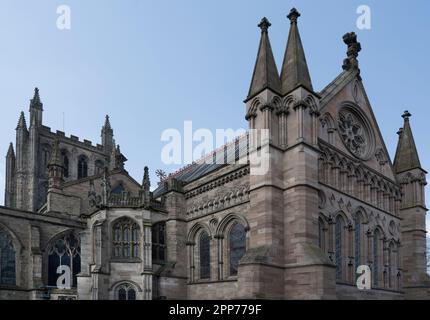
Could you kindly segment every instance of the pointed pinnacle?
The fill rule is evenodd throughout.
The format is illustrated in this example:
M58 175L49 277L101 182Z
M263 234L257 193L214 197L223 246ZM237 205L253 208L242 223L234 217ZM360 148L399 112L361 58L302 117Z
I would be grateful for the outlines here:
M14 157L15 155L14 149L13 147L13 143L11 142L8 149L7 156L8 157Z
M27 129L26 121L25 119L25 115L23 111L21 111L17 126L16 130L17 129Z
M37 108L41 109L43 107L43 103L42 103L40 98L39 89L36 87L34 90L34 95L32 99L30 101L30 108Z

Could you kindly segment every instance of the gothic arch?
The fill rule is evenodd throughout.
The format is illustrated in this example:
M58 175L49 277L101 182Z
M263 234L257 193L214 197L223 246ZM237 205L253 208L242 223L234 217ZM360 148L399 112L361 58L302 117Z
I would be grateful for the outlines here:
M73 237L77 241L75 250L76 258L76 266L79 270L71 270L72 272L71 276L74 278L80 271L81 264L80 263L80 239L79 232L74 229L66 229L56 234L49 239L44 248L45 248L43 255L43 262L42 269L43 281L47 286L52 280L50 276L51 273L52 278L54 273L56 276L56 271L50 269L55 267L50 264L51 256L54 256L54 252L51 252L56 244L61 238L69 236ZM70 263L71 269L73 269L74 259L70 259ZM73 282L72 285L76 285ZM79 256L79 258L76 257Z
M14 262L15 264L15 286L20 286L21 284L21 263L22 261L21 256L23 252L24 247L21 241L15 233L15 232L10 229L9 227L4 224L0 222L0 231L3 230L6 235L9 236L12 242L13 249L15 252Z
M359 216L360 219L362 224L367 224L369 223L368 214L365 208L361 206L359 206L354 210L353 217Z
M287 108L288 108L293 105L295 104L296 100L296 99L293 95L289 95L283 99L283 106Z
M210 239L212 236L211 228L205 224L201 222L198 222L193 225L188 233L187 239L187 243L195 245L195 242L196 236L201 230L205 230L208 234Z
M233 213L231 213L222 219L217 228L215 234L216 237L223 237L228 226L234 222L235 221L237 221L242 224L245 229L247 233L250 229L250 227L248 222L245 217L239 214Z
M143 291L139 284L133 281L129 280L120 280L111 285L111 286L109 289L109 291L114 291L120 286L124 284L130 284L135 287L136 290L137 288L137 292L143 292Z
M25 249L25 247L15 232L6 225L4 223L0 222L0 230L2 229L11 236L14 247L14 248L18 248L19 250L14 249L21 254L23 249Z

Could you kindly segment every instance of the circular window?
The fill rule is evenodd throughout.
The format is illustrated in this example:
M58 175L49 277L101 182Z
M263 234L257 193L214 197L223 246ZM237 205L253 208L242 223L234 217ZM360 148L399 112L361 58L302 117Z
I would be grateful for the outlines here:
M347 149L355 156L361 159L367 159L371 155L374 143L373 142L374 139L367 121L364 117L352 108L348 106L349 107L343 107L339 113L338 126L339 135Z

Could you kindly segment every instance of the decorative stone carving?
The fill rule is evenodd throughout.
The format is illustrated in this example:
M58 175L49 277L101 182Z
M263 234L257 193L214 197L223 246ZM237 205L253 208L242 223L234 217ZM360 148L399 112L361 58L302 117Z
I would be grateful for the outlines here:
M366 145L366 140L365 133L363 128L363 124L350 112L344 112L339 114L339 133L343 141L351 153L352 153L358 157L362 157L365 153Z

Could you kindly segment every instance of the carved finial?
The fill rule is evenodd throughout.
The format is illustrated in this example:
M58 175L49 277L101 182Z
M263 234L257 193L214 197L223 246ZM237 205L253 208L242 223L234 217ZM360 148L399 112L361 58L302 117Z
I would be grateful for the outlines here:
M287 16L287 17L291 22L292 23L297 23L297 20L301 15L296 8L292 8L290 11L290 12Z
M105 120L104 130L105 129L111 129L110 119L109 115L106 115Z
M412 116L411 113L410 114L407 110L405 111L404 112L402 116L404 120L405 121L409 121L409 118Z
M158 178L159 178L159 182L158 183L159 185L166 179L167 175L165 171L161 169L157 169L155 173Z
M261 21L258 25L258 26L262 31L262 33L266 33L268 32L268 28L272 25L271 24L267 18L265 17L263 17Z
M361 45L357 40L357 35L353 32L349 32L351 33L347 33L343 36L343 40L347 47L347 59L344 60L343 67L344 70L358 69L358 62L357 58L359 53L361 50Z
M398 132L396 133L400 136L399 137L401 136L403 132L403 128L399 128Z
M32 99L30 101L30 107L42 109L43 105L40 99L39 89L36 87L34 90L34 95Z

